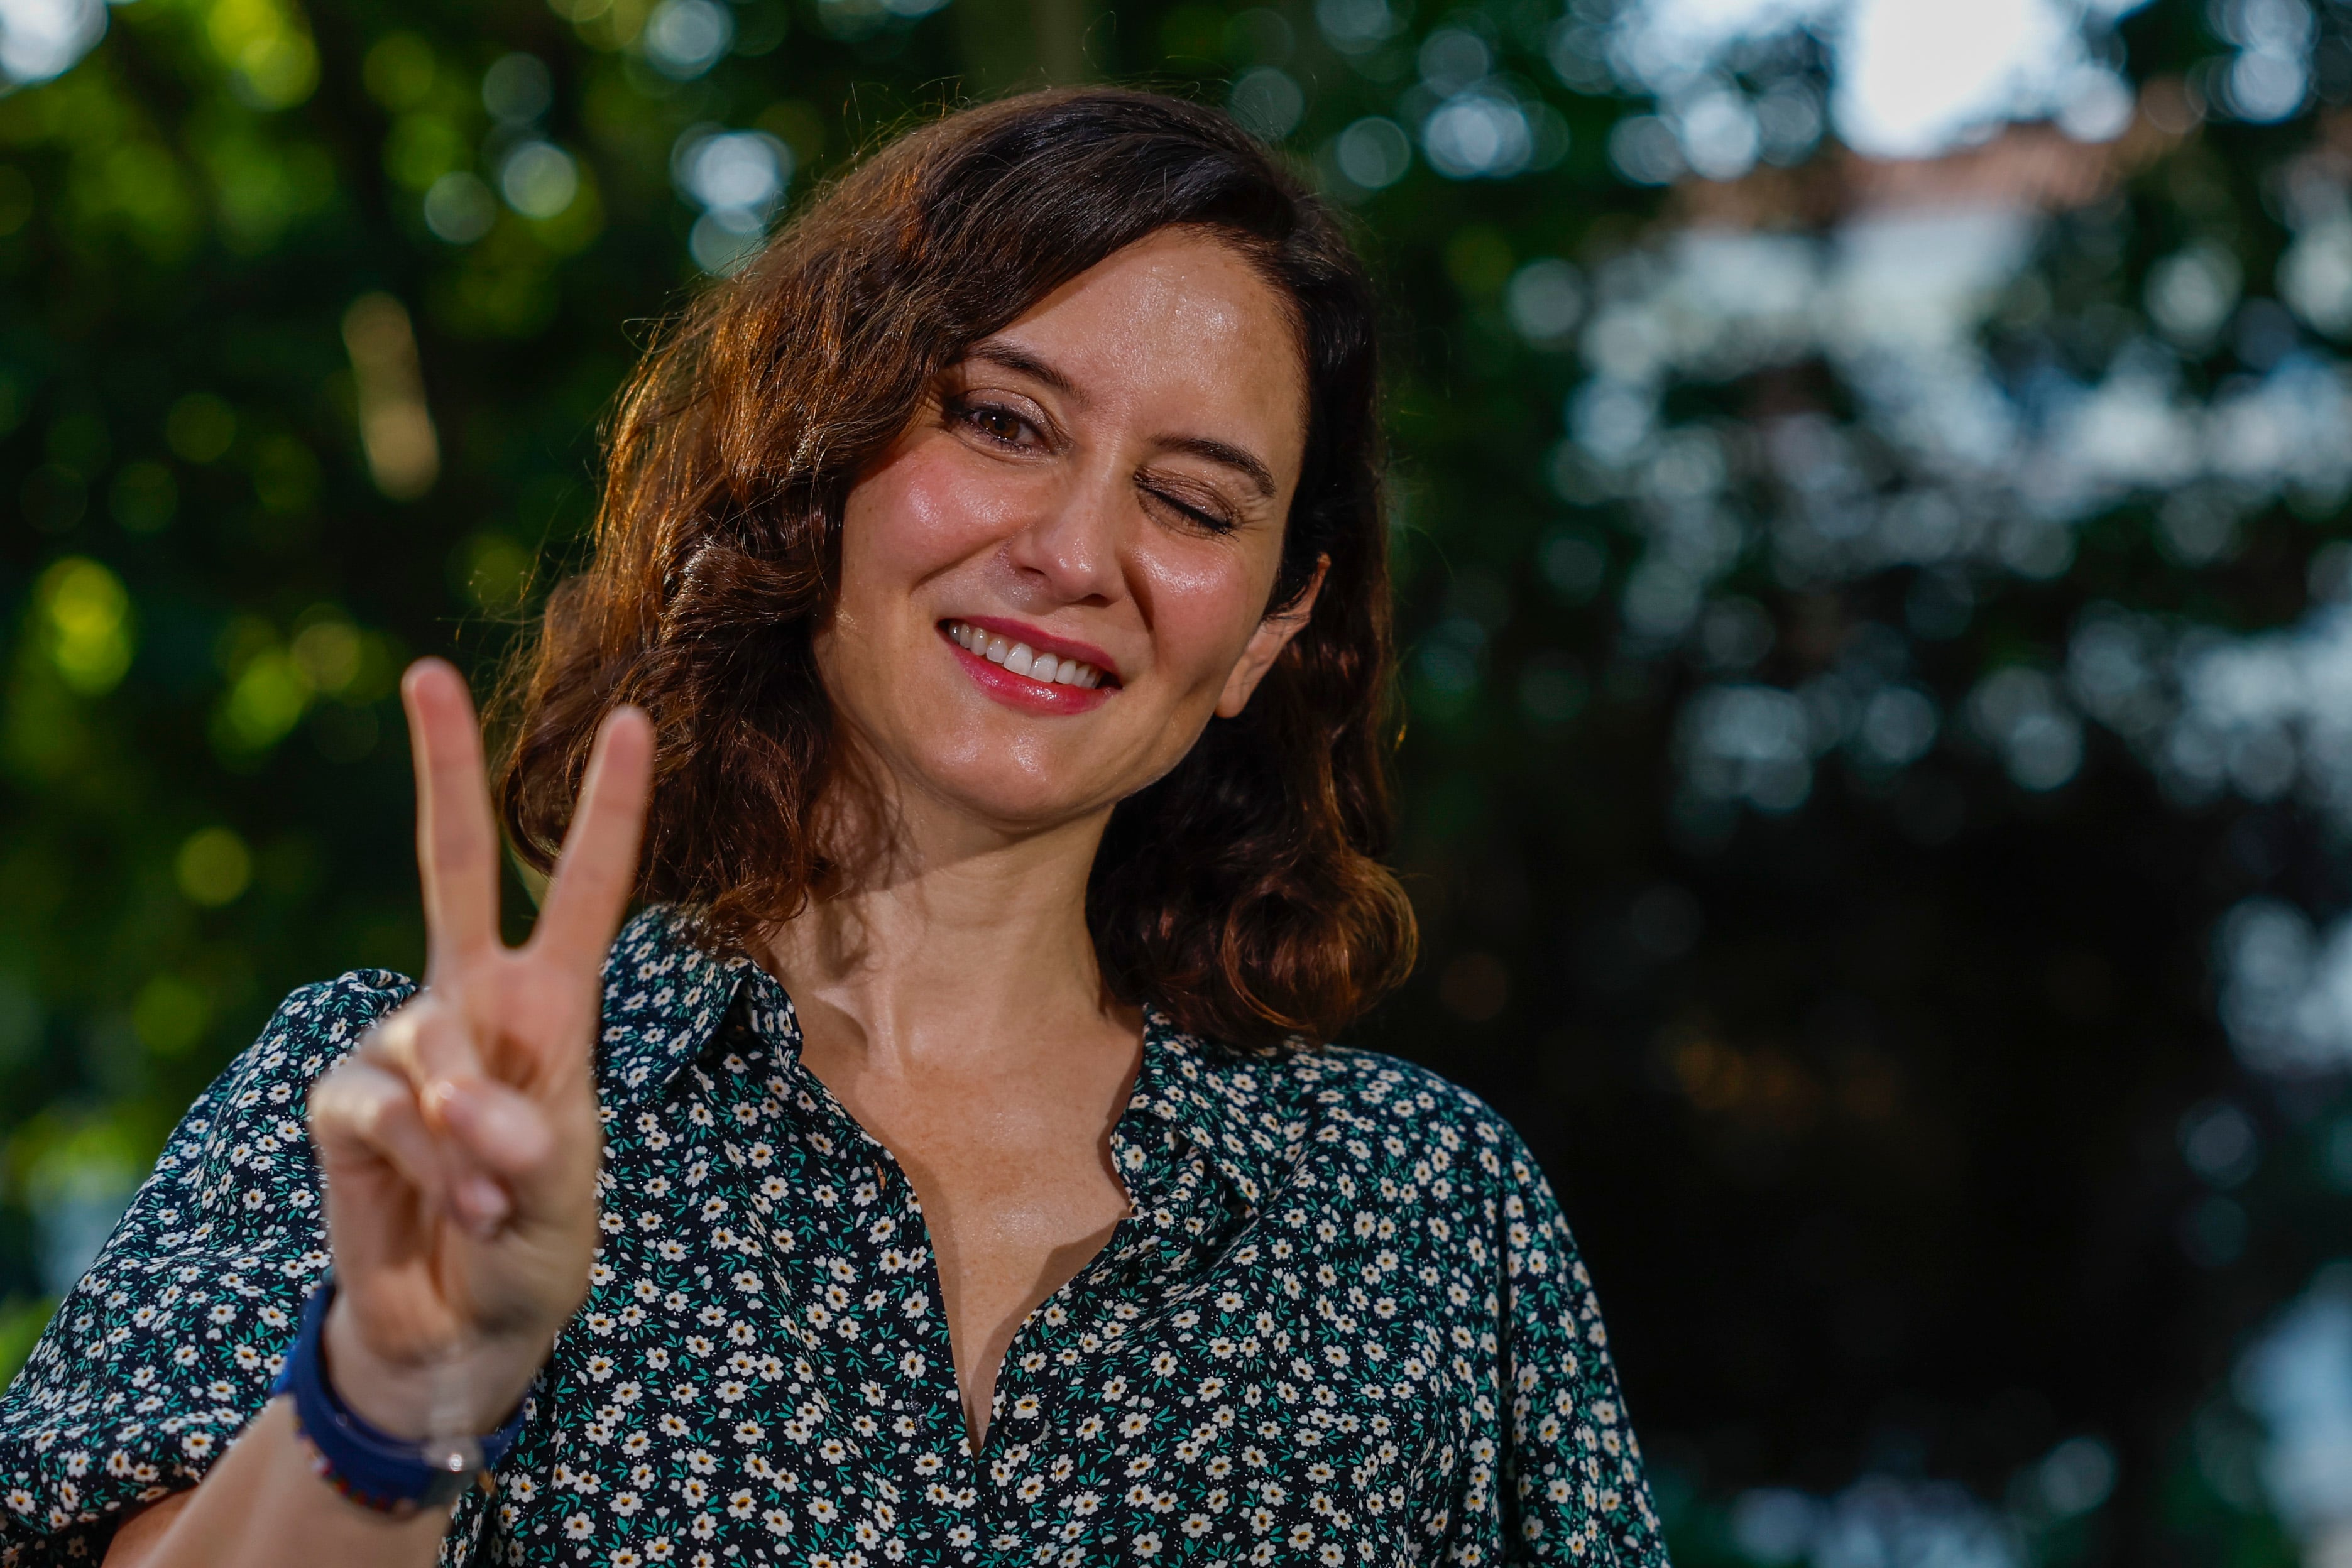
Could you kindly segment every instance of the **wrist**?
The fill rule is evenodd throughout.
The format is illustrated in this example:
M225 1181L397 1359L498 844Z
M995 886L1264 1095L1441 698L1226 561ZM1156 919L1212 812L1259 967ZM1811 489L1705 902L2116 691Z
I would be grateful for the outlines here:
M358 1416L386 1434L411 1440L492 1431L515 1409L545 1360L546 1345L534 1356L515 1344L485 1340L436 1357L393 1356L379 1352L368 1342L347 1292L338 1291L320 1333L322 1371L336 1397ZM456 1408L444 1408L443 1399L454 1399Z
M446 1406L427 1410L429 1437L422 1440L383 1429L352 1408L326 1378L326 1322L339 1297L331 1275L322 1279L304 1307L299 1329L271 1394L290 1396L297 1429L312 1447L312 1469L343 1496L372 1511L404 1517L452 1501L472 1484L488 1485L490 1473L520 1439L525 1420L520 1403L497 1428L483 1433L463 1425L469 1417ZM447 1378L466 1375L462 1358L435 1363L439 1387L453 1387Z

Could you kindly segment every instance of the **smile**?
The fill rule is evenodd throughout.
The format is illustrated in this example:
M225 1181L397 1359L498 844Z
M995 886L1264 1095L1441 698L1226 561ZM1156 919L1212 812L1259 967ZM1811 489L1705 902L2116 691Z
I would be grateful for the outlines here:
M1026 643L961 621L950 620L945 628L948 636L964 650L1012 673L1038 683L1087 689L1101 686L1106 672L1090 663L1034 651Z

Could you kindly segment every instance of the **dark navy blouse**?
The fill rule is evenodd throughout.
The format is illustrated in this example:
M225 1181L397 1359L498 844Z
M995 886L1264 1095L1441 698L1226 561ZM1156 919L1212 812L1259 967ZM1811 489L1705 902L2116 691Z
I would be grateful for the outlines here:
M970 1453L924 1219L904 1172L801 1064L792 1002L759 967L698 951L674 916L655 910L625 927L608 962L600 1075L607 1142L599 1250L584 1305L559 1339L492 1494L468 1493L444 1543L444 1563L643 1564L1282 1563L1565 1563L1663 1566L1665 1556L1590 1284L1549 1186L1511 1129L1476 1098L1404 1061L1341 1048L1244 1053L1187 1035L1150 1013L1139 1079L1110 1144L1134 1207L1101 1253L1022 1325L1005 1357L983 1446ZM379 971L299 990L189 1112L121 1223L0 1402L0 1563L96 1562L122 1508L194 1484L262 1406L309 1288L329 1262L317 1172L301 1119L307 1088L415 986Z

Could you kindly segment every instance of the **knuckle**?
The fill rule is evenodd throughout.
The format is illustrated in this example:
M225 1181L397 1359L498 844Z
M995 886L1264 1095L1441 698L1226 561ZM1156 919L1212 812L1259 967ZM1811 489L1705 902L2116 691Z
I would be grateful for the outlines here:
M355 1057L397 1060L413 1051L419 1032L426 1027L440 1005L437 998L428 995L418 995L379 1019L366 1031L354 1053Z
M349 1113L354 1129L373 1142L383 1141L393 1120L395 1107L394 1097L381 1085L373 1085L371 1092L355 1097Z
M407 1094L404 1085L378 1068L362 1062L349 1062L322 1077L313 1088L309 1102L309 1119L313 1129L345 1134L373 1143L382 1138Z
M331 1127L341 1113L339 1103L341 1087L336 1078L343 1070L339 1068L319 1080L312 1087L307 1098L305 1120L314 1134Z

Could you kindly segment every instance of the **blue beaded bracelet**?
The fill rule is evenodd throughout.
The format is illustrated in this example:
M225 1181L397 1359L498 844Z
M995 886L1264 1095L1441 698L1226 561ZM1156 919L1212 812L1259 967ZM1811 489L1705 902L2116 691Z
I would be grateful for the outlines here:
M499 1464L520 1437L525 1417L521 1405L499 1430L478 1439L479 1463L468 1463L464 1456L429 1453L426 1445L385 1434L350 1409L335 1393L326 1375L321 1351L323 1325L336 1291L331 1273L322 1279L306 1302L299 1331L270 1394L292 1396L299 1430L313 1448L315 1471L352 1501L377 1511L404 1516L450 1501Z

